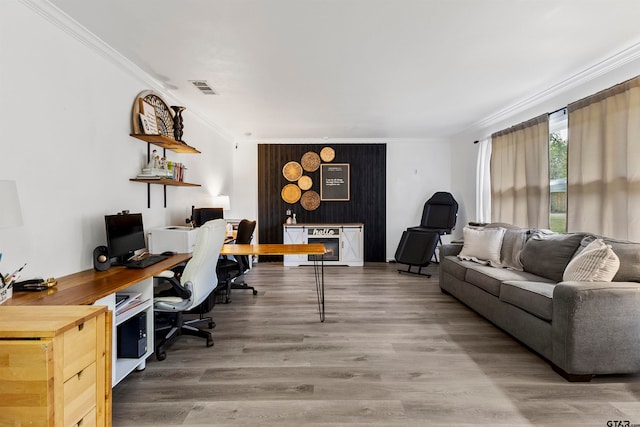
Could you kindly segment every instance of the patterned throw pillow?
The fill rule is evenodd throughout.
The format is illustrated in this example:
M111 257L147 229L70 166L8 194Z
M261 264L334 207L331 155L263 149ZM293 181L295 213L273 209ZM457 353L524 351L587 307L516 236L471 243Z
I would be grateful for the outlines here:
M620 265L619 257L612 250L610 245L605 244L602 239L596 239L585 248L568 263L563 275L563 281L598 281L609 282L615 277Z

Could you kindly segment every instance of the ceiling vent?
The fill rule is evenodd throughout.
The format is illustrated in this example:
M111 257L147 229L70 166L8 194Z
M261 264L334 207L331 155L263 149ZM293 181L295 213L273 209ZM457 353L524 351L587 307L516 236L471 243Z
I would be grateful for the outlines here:
M199 90L204 94L207 95L216 95L216 92L208 85L207 81L201 80L190 80L191 83Z

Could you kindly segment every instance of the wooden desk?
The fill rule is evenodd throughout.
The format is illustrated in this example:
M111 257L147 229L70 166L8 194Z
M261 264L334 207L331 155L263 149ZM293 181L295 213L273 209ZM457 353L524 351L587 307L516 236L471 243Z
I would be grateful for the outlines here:
M14 292L12 298L1 305L0 310L7 306L59 306L89 305L93 304L106 306L114 313L111 332L112 342L111 383L113 387L132 371L144 369L147 358L154 352L153 293L153 277L163 270L167 270L190 259L193 254L178 254L144 269L130 269L120 266L111 268L105 271L87 270L69 275L57 279L57 286L42 292ZM117 326L142 313L146 313L147 337L147 352L139 358L119 358L117 354ZM143 303L123 313L116 313L115 300L115 294L122 291L140 293ZM42 309L43 313L49 309Z
M109 295L130 287L143 280L151 278L160 272L171 268L190 259L193 254L176 254L158 263L143 269L130 269L122 266L114 267L104 271L87 270L58 278L56 286L45 291L37 292L14 292L12 298L4 303L3 306L14 305L83 305L92 304Z
M318 306L321 323L325 321L324 286L324 260L325 248L323 243L315 243L313 244L227 244L223 245L220 254L230 256L253 255L314 255L313 260Z

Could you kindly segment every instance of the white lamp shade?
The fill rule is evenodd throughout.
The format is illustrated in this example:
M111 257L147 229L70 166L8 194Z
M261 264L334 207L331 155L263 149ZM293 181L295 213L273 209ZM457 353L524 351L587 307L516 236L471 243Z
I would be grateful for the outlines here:
M222 208L224 210L230 210L230 200L229 196L225 195L218 195L220 196L215 196L213 199L212 207L218 208Z
M16 183L15 181L5 180L0 180L0 228L13 227L21 226L23 224L21 210L18 195Z

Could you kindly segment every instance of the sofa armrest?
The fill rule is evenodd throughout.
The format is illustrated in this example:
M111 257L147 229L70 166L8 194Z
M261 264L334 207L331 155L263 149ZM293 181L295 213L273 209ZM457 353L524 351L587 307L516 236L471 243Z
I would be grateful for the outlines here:
M442 259L447 256L454 256L458 255L461 251L463 247L463 243L450 243L448 244L444 244L440 246L439 251L440 258L438 259Z
M630 282L559 282L553 293L552 342L552 362L558 367L570 374L604 374L640 372L640 283Z

